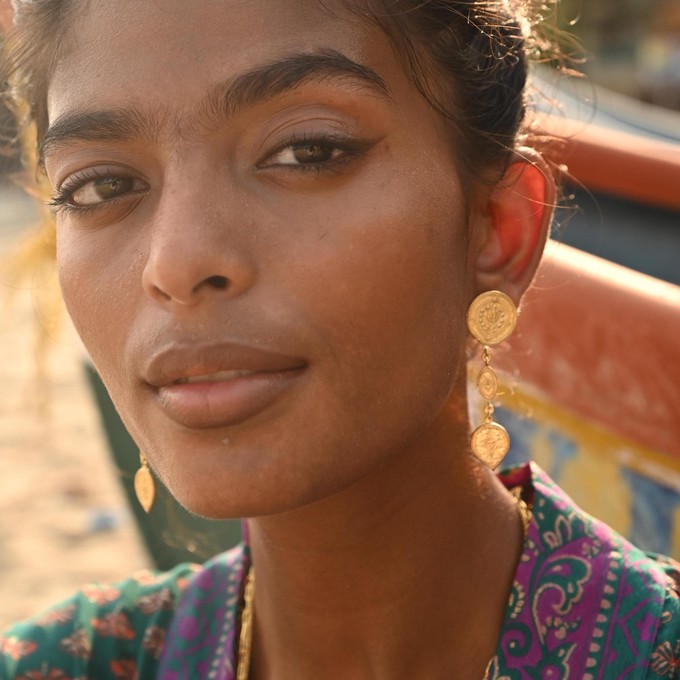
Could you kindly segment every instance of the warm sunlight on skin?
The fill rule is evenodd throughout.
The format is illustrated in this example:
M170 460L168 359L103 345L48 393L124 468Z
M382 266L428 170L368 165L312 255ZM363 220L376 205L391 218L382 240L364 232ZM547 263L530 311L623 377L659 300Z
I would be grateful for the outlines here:
M244 517L242 541L201 565L179 565L165 574L136 576L112 587L86 588L59 609L13 628L0 641L0 680L22 677L228 678L232 680L488 680L492 678L591 678L596 672L615 678L668 676L680 619L679 564L643 553L580 508L534 462L492 471L509 447L497 405L496 348L512 335L520 303L541 259L555 200L554 181L539 153L520 145L543 141L525 126L530 61L559 53L546 3L484 0L130 0L84 3L73 0L18 0L16 30L6 38L7 74L15 103L36 132L40 171L47 172L56 219L57 263L63 294L72 319L140 452L134 490L148 512L157 476L189 510L213 518ZM474 340L485 420L471 435L467 407L467 358ZM515 455L535 441L508 422ZM544 323L553 327L550 296ZM158 532L173 533L170 519Z
M86 673L99 678L100 658L116 673L119 656L136 655L129 672L146 678L214 675L245 680L375 680L585 676L605 660L615 663L612 679L643 668L663 672L669 640L677 640L677 566L638 551L610 528L584 512L534 463L495 472L481 461L495 446L471 448L466 396L469 332L483 347L479 364L486 428L508 438L494 417L496 343L507 338L543 251L555 197L552 178L524 127L528 62L541 36L539 18L514 3L403 0L388 16L376 15L382 3L357 0L123 0L117 3L29 2L7 42L13 81L37 128L40 160L50 182L56 219L58 272L70 315L140 451L139 502L149 501L155 474L188 509L212 518L245 517L243 542L195 569L181 566L144 584L134 577L100 603L78 596L61 621L12 627L9 640L32 645L19 661L0 649L0 675L55 671L80 678L69 653L74 639L92 659ZM110 617L131 628L117 648L108 638ZM637 639L621 622L645 621L649 631ZM45 40L53 24L60 39Z
M252 554L258 566L258 615L252 677L268 677L272 658L283 677L319 677L319 668L337 667L344 677L396 677L393 664L405 655L390 642L406 638L414 616L423 622L428 645L406 654L427 677L427 665L468 670L480 678L494 650L522 540L516 503L491 471L470 454L465 390L466 308L477 293L495 287L519 300L537 266L548 225L546 178L540 168L516 162L498 187L461 180L457 144L451 128L423 97L382 29L333 3L333 13L311 0L282 3L197 0L186 13L182 2L93 4L73 17L69 41L51 79L48 99L49 127L40 146L57 213L58 267L67 307L126 424L160 478L188 509L214 517L249 516ZM355 621L352 660L332 641L347 617ZM481 586L441 598L450 579ZM346 599L346 568L354 571L353 587L363 605ZM317 642L305 646L305 676L295 649L312 634ZM483 536L486 548L466 549ZM377 589L371 564L383 576Z
M50 130L43 145L47 172L58 196L59 271L69 311L126 422L161 477L191 509L216 515L262 514L288 509L334 493L370 473L406 441L416 445L434 423L448 443L459 438L460 420L444 409L463 360L462 317L475 283L465 246L465 201L455 169L454 151L441 123L404 72L382 32L358 19L332 19L313 2L286 5L250 2L237 21L206 3L188 16L149 2L128 12L99 5L76 21L71 46L52 79L49 98ZM261 373L208 384L178 385L175 381L196 374L245 369ZM256 30L263 36L256 43L246 38ZM304 22L299 19L300 4L307 8ZM103 36L101 26L116 26Z

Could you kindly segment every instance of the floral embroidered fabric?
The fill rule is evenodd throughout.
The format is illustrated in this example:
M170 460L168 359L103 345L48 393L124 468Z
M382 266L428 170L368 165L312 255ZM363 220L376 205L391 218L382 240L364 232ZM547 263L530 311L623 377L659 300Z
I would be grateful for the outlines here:
M644 554L602 523L583 512L535 465L527 465L500 474L507 488L522 486L524 498L535 510L507 606L503 628L487 677L493 680L637 680L680 679L680 565L672 560ZM242 545L201 566L182 565L164 575L145 572L116 586L88 586L72 599L41 616L8 629L0 639L0 680L153 680L233 680L238 623L245 578L250 561L247 545Z

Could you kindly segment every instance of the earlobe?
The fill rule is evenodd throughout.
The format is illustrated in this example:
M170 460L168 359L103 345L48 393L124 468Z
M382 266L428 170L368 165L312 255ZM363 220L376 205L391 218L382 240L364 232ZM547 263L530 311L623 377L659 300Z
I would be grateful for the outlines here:
M533 278L545 245L553 212L556 191L554 180L546 163L538 153L530 149L521 148L516 153L516 160L510 164L506 172L489 196L481 228L483 234L475 262L478 292L494 289L503 291L517 303Z

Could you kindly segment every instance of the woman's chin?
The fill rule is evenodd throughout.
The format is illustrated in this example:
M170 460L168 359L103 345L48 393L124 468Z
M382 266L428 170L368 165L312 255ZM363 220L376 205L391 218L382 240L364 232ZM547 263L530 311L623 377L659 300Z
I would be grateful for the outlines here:
M194 469L193 474L187 474L167 480L166 486L177 501L192 514L214 520L222 520L282 515L305 508L318 507L319 502L336 495L352 485L352 478L347 479L339 474L326 474L320 470L306 477L292 474L290 470L277 471L274 466L264 472L261 468L250 472L241 469L230 472L222 470L220 475Z
M290 486L282 475L263 475L254 470L250 473L241 469L231 469L226 465L219 471L212 470L210 466L199 466L194 464L189 471L177 474L163 475L163 482L179 504L192 514L214 520L222 520L278 514L288 511L305 503L307 494Z

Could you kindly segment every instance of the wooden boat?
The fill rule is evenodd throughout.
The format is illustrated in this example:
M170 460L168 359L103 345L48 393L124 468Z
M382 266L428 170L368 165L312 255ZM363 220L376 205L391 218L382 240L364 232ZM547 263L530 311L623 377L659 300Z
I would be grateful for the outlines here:
M518 330L501 356L507 388L498 417L511 433L510 463L532 457L587 510L619 530L642 548L680 557L680 287L643 274L553 241L550 245L536 281L523 304ZM680 277L680 145L616 130L548 118L546 128L553 133L566 134L566 142L548 150L556 162L567 162L572 182L582 184L590 190L655 209L660 207L677 217L673 256Z

